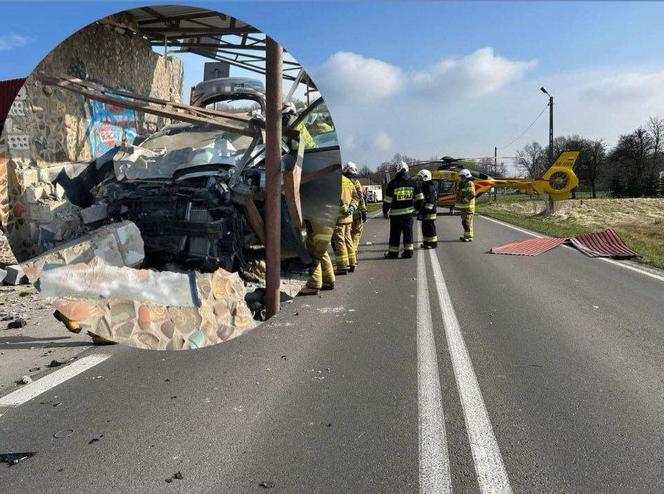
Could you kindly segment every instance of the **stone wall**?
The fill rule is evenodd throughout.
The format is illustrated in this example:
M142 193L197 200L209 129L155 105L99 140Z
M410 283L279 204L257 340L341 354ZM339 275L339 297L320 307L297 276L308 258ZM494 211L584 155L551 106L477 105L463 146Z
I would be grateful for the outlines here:
M11 108L0 139L0 230L4 230L11 243L15 255L21 260L41 252L40 235L49 237L50 241L59 242L74 237L81 225L77 210L50 181L62 170L76 167L72 162L84 162L93 159L89 138L91 102L85 98L76 94L40 84L36 77L40 73L91 80L110 88L122 89L142 95L178 102L182 102L183 67L180 59L161 56L153 51L148 41L131 31L129 19L112 16L91 25L69 37L43 59L27 80ZM167 123L163 119L135 112L135 126L138 133L146 135L157 130Z

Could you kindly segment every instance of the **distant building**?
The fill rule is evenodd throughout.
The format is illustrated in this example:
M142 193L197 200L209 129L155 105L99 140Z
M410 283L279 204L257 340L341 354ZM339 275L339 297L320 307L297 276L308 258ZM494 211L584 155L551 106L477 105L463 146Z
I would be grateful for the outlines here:
M374 184L370 183L370 179L362 177L358 179L362 186L362 190L366 201L368 203L382 202L383 198L382 186L379 184Z

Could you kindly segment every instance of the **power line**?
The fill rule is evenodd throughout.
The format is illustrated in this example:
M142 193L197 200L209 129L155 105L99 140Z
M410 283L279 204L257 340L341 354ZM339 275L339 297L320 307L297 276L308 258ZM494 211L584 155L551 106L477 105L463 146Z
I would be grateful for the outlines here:
M513 144L526 134L530 129L544 113L548 107L548 103L544 108L538 115L523 132L510 142L509 144L505 145L498 146L499 149L503 149L507 148Z

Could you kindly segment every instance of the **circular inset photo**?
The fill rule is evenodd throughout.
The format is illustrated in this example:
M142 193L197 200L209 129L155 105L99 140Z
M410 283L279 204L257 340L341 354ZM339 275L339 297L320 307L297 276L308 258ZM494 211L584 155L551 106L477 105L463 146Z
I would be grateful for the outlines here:
M342 187L341 156L333 119L314 82L292 55L263 32L223 13L184 6L152 6L124 11L89 24L53 49L25 81L16 81L16 97L7 116L0 141L0 261L5 285L31 284L50 305L63 330L90 336L98 344L119 343L146 349L173 350L193 349L221 343L249 331L277 312L280 305L300 294L315 294L334 287L334 271L328 249L335 236L337 257L347 264L338 269L352 269L353 241L343 235L357 217L362 196L353 185ZM336 223L344 225L335 235Z

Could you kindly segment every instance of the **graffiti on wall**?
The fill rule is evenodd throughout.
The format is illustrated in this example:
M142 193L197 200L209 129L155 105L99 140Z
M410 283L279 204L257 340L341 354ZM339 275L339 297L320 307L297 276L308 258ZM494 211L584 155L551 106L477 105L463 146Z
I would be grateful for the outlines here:
M137 135L137 120L136 113L132 110L118 107L110 104L92 100L90 103L90 118L91 122L89 134L89 139L92 156L98 158L110 150L124 143L131 144Z

